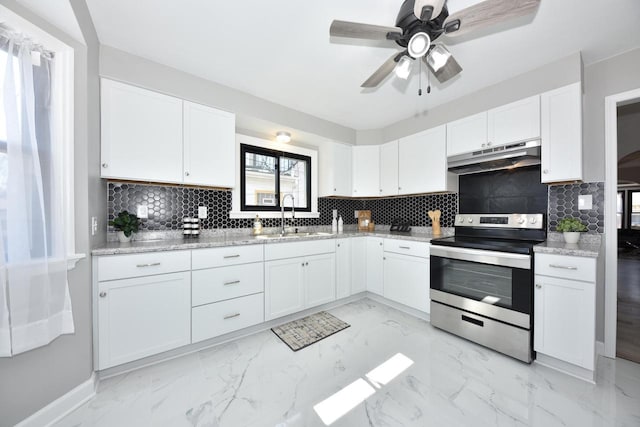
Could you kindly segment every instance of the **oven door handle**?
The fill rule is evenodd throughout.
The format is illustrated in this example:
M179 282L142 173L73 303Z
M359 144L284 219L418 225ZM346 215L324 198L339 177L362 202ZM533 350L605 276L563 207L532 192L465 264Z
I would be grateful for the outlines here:
M494 251L454 247L432 245L430 249L430 255L432 256L486 264L515 268L531 270L531 259L530 255L518 254Z

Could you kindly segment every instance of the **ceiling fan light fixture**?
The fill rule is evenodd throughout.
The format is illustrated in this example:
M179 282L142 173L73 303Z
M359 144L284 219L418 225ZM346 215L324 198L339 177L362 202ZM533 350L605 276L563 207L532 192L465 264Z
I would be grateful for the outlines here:
M459 74L462 70L459 64L445 46L438 44L433 47L426 58L427 65L432 72L440 82L444 82Z
M291 134L288 132L284 131L280 131L276 133L276 141L280 143L289 143L291 140Z
M408 56L403 56L398 62L398 63L394 70L397 77L406 80L411 72L412 66L412 61Z
M419 58L423 56L427 53L429 49L431 44L431 40L428 34L424 32L418 32L412 36L407 46L408 53L414 58Z

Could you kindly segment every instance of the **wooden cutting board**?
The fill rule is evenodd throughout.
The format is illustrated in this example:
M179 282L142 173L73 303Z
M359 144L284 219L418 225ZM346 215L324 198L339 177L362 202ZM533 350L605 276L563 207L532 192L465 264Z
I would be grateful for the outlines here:
M369 225L371 222L371 211L369 210L362 210L358 211L358 230L361 231L368 231L369 229Z

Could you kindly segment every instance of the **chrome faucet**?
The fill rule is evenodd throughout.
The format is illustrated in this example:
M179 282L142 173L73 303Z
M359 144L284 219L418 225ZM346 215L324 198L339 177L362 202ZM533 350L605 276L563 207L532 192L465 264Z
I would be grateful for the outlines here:
M284 205L285 199L289 196L291 197L292 203L292 219L295 219L295 200L293 194L289 193L283 196L281 203L281 213L282 221L281 234L284 235L285 233L285 224L284 209Z

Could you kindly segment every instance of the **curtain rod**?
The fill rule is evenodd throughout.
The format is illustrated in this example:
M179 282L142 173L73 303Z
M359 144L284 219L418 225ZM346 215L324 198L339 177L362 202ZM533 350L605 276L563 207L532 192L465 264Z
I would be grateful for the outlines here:
M31 52L38 52L44 57L48 59L52 59L56 54L52 51L48 50L41 44L37 43L27 35L23 33L17 31L8 26L4 23L0 21L0 38L5 38L8 44L10 39L13 39L15 47L18 47L24 43L28 43L32 46L30 48Z

